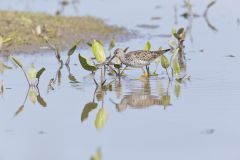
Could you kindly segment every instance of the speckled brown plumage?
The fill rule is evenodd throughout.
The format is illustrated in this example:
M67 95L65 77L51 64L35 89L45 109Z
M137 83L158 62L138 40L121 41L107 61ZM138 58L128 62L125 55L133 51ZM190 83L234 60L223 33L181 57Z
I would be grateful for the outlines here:
M114 52L117 58L118 57L121 61L124 64L131 67L135 67L137 68L142 67L148 65L158 57L162 55L164 53L168 51L169 51L169 49L161 51L151 51L139 50L133 51L126 53L121 49L118 49Z

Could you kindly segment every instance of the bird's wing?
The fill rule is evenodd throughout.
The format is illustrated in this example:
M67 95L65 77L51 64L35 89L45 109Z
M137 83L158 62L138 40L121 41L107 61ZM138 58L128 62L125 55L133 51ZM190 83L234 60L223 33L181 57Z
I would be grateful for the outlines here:
M131 56L134 60L135 59L147 61L151 61L155 59L160 55L154 52L141 50L137 50L137 51L128 52L127 55Z

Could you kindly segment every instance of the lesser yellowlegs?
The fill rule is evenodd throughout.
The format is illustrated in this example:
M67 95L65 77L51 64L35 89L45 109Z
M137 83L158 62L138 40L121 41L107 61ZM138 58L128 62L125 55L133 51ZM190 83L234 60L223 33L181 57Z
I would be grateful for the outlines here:
M146 73L143 68L143 67L148 65L157 58L163 54L171 50L169 49L156 51L152 51L138 50L125 53L122 49L119 48L115 50L112 59L116 57L120 59L121 63L125 64L126 66L127 67L140 68L144 71L144 75L146 75Z

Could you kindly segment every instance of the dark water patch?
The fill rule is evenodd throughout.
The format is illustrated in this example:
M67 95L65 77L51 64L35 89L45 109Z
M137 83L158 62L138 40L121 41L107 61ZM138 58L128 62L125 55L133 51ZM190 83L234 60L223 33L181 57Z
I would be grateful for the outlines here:
M137 27L147 29L155 29L159 28L159 25L143 24L139 24L138 26L137 24Z
M231 54L227 55L225 57L233 58L237 57L235 55Z
M151 20L161 20L162 18L163 17L156 16L155 17L151 17Z

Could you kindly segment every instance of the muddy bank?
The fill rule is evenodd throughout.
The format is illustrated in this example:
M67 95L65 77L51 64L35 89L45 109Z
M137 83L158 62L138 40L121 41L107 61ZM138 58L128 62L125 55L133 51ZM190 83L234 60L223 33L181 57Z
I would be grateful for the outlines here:
M103 20L88 16L80 17L51 16L51 15L40 13L18 12L0 11L0 20L1 24L0 29L0 35L2 40L0 54L5 55L16 53L26 53L30 54L42 52L46 52L49 49L44 41L43 37L47 37L49 41L57 46L62 50L70 47L70 46L74 41L79 40L85 42L89 41L93 38L103 40L108 40L114 37L114 38L119 40L124 39L129 39L133 34L126 30L125 28L121 27L107 25Z

